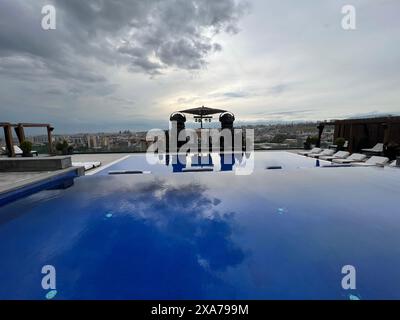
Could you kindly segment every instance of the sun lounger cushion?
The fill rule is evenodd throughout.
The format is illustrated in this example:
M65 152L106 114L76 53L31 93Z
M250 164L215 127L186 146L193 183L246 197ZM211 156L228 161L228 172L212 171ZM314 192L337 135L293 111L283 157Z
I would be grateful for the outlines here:
M19 146L15 145L14 146L14 151L15 155L22 155L23 153L22 149ZM1 147L1 154L7 155L7 151L6 147ZM31 151L31 155L32 154L38 155L38 152L36 151Z
M365 162L360 162L352 163L352 165L357 166L382 166L389 162L389 158L385 157L375 156L373 156Z
M353 153L353 154L348 157L349 158L343 159L333 159L332 161L336 163L346 163L357 162L361 162L365 160L366 159L366 155L357 153Z
M373 148L363 149L361 150L364 152L374 152L378 153L383 152L383 148L384 144L382 143L377 143Z
M313 157L317 157L321 158L321 156L332 156L334 154L334 150L332 149L326 149L321 152L317 154L312 154L309 156Z
M323 151L321 150L323 149L317 148L313 148L312 150L299 152L298 154L302 155L317 154Z
M388 165L391 167L396 167L397 160L395 160L393 161Z
M339 151L337 152L331 156L326 156L320 157L320 159L325 160L342 159L347 158L350 154L349 152L345 151Z

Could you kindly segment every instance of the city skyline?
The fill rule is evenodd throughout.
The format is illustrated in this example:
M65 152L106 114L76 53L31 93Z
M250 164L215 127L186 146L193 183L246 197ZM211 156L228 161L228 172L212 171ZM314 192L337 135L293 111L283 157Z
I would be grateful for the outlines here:
M4 0L1 5L0 16L0 107L2 121L19 122L48 122L53 124L59 133L95 132L110 132L128 129L143 131L153 128L166 128L170 112L189 107L205 106L229 109L242 123L308 121L353 117L361 117L400 113L399 98L395 90L400 83L399 57L400 23L396 16L400 5L397 1L350 1L356 10L357 30L344 30L341 24L343 17L342 8L346 3L334 0L317 3L313 1L223 1L128 1L110 2L97 0L85 1L41 1L30 2ZM57 14L57 26L55 30L43 30L41 26L42 6L53 4Z
M114 132L83 133L65 134L53 134L52 138L52 142L54 146L61 144L64 149L64 140L70 148L71 152L83 153L88 152L145 152L149 146L151 139L147 141L147 132L137 132L125 130L124 131ZM245 126L246 129L250 128L254 130L255 145L255 149L260 150L275 148L281 149L290 148L302 148L304 143L308 137L317 137L317 123L311 122L307 123L278 124ZM32 142L36 151L41 152L46 152L48 145L48 138L47 134L26 134L26 139ZM328 145L333 143L333 126L328 126L322 136L322 144ZM13 137L15 143L19 143L17 137ZM2 138L0 135L0 144L2 144ZM242 128L238 124L236 128Z

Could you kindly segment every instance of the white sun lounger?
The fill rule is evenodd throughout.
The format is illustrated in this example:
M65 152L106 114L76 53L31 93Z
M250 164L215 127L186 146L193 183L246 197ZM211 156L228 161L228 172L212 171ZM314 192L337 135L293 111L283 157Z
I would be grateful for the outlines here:
M348 157L349 158L343 159L333 159L332 162L341 164L345 164L355 162L364 162L367 157L366 155L357 153L353 153L353 154Z
M396 167L400 168L400 166L396 166L396 164L397 160L393 160L390 164L387 165L392 168L396 168Z
M383 148L384 144L382 143L378 143L372 148L368 148L360 150L364 152L377 153L381 153L383 152Z
M12 147L14 147L14 151L15 155L21 155L21 156L23 155L23 151L22 150L19 146L15 145ZM5 155L7 154L7 150L6 147L1 147L1 153ZM38 152L36 151L31 151L31 154L34 155L38 156Z
M387 163L389 162L389 158L385 157L375 156L373 156L364 162L355 162L350 164L353 166L382 166L382 167Z
M312 154L317 154L322 152L322 149L318 148L313 148L313 149L308 151L304 151L298 152L299 155L308 156Z
M335 151L332 149L327 149L323 150L321 153L315 154L308 155L311 157L316 158L322 159L321 158L321 157L326 156L331 156L333 155Z
M350 154L349 152L345 151L339 151L337 152L331 156L323 156L318 159L325 160L342 159L343 159L347 158Z
M72 166L77 167L84 167L85 169L85 171L87 171L98 167L101 166L101 162L97 161L93 161L95 162L72 162Z

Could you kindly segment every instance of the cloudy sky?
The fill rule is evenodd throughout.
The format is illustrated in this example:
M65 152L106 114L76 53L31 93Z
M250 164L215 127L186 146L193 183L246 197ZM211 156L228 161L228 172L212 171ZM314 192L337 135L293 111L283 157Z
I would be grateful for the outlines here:
M390 0L185 0L0 0L0 121L21 122L49 122L55 125L57 132L81 132L132 129L141 130L167 126L169 114L177 110L201 105L229 109L242 121L280 121L319 120L381 114L400 114L400 0ZM344 30L341 25L342 5L351 4L356 8L356 30ZM42 6L52 4L56 9L56 30L42 30Z

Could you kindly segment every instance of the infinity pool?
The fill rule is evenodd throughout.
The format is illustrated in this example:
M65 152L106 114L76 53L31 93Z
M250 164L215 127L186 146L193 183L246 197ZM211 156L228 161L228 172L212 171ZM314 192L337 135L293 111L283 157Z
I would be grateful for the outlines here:
M57 290L54 299L347 299L356 297L360 299L400 299L400 214L398 203L400 184L400 170L365 168L319 168L284 170L259 170L250 175L239 176L231 172L212 172L163 175L104 175L104 171L96 175L77 178L74 185L68 189L43 191L0 208L0 299L46 299L48 292L41 287L42 276L41 270L44 265L53 265L56 270ZM357 287L353 290L344 290L340 284L344 275L340 272L345 264L355 266L357 273ZM128 162L116 164L126 169L132 158Z

